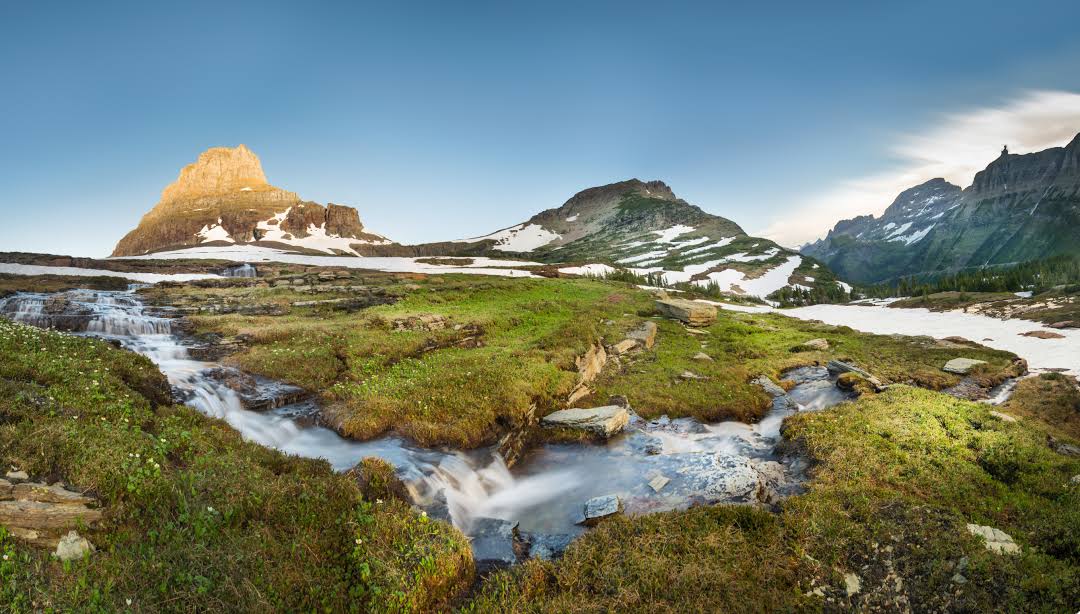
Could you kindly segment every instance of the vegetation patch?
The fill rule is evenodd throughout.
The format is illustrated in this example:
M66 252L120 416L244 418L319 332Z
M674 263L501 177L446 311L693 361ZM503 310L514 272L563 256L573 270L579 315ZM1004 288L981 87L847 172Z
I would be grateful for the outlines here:
M399 499L364 499L355 479L333 472L325 461L294 458L244 441L229 426L186 407L171 406L166 380L148 359L101 342L0 321L0 465L26 471L32 478L63 482L71 488L100 498L106 515L98 528L81 532L95 544L97 552L80 561L61 563L47 552L18 542L0 528L0 602L11 611L368 611L422 611L442 608L472 581L472 565L467 540L451 526L425 518Z

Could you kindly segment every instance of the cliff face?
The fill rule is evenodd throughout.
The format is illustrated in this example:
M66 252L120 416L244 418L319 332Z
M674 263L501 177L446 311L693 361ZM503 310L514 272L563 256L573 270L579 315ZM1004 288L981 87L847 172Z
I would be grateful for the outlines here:
M164 189L160 200L142 219L137 227L119 241L112 256L131 256L204 244L257 243L279 248L309 252L356 254L353 245L385 243L385 238L365 230L354 208L331 204L326 206L301 200L295 193L269 185L257 156L243 144L235 148L216 147L203 152L194 163L183 167L177 180Z
M1010 264L1064 254L1080 253L1080 134L1067 145L1020 156L1004 151L975 176L972 185L963 190L938 178L902 193L881 217L866 216L839 222L826 238L802 248L803 253L822 260L844 278L861 283L874 283L911 275L932 275L986 266Z

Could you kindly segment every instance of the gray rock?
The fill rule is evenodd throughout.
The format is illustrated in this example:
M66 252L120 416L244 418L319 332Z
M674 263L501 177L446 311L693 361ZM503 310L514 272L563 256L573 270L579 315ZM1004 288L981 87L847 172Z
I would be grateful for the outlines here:
M553 560L561 556L574 538L572 535L560 534L528 534L525 540L529 544L529 549L528 553L529 557L545 560Z
M679 466L676 472L682 477L677 483L677 493L689 498L696 498L708 502L730 501L755 497L762 481L760 474L746 457L722 453L711 454L705 453L670 454L666 457Z
M707 361L711 362L715 360L707 354L703 352L699 352L693 356L693 360L703 361Z
M554 412L542 418L541 425L548 427L560 427L577 429L605 437L609 437L621 431L629 423L629 413L626 408L615 405L593 408L574 408Z
M822 338L817 338L804 342L801 346L807 349L822 351L829 349L829 343L826 339Z
M622 503L620 499L617 495L606 495L589 499L584 506L584 524L589 525L594 525L603 519L618 514L622 512Z
M942 369L947 372L962 375L966 375L976 366L982 364L986 364L986 361L967 358L955 358L950 360L944 365Z
M23 481L29 480L29 475L24 471L8 471L5 476L7 480L14 482Z
M774 397L786 395L786 391L765 375L761 375L750 382L759 386L765 390L765 392Z
M84 555L93 551L93 545L86 539L78 534L75 530L71 530L64 536L60 540L57 546L54 554L62 561L78 560L84 557Z
M1012 537L996 528L968 523L967 528L968 532L984 539L987 550L1000 554L1016 554L1020 552L1020 546L1016 544Z
M517 535L518 523L501 519L489 518L477 518L473 522L469 532L471 536L471 546L478 573L483 574L499 568L509 567L517 562L517 557L514 546Z
M670 478L668 478L662 475L659 475L655 477L648 483L654 492L659 492L670 482Z
M708 377L699 375L694 373L690 371L685 371L680 374L680 378L685 380L700 381L708 380Z

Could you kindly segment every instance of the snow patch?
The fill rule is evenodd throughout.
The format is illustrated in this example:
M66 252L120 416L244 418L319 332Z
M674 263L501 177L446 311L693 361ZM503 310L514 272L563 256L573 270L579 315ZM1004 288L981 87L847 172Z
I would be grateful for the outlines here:
M463 239L452 241L458 243L469 243L487 240L493 240L497 243L492 249L508 252L530 252L561 238L561 235L550 231L537 224L519 224L485 236L467 239Z
M609 274L615 271L615 268L605 264L597 263L592 263L579 266L567 267L558 269L560 273L590 276L601 276Z
M575 214L566 218L565 219L566 222L573 222L577 220L579 216L579 214Z
M216 274L170 274L121 272L108 270L67 267L0 263L0 273L19 275L53 275L76 276L95 276L116 277L144 283L156 283L162 281L186 281L222 277Z
M655 231L650 231L655 234L660 236L652 242L658 243L672 243L677 237L695 230L694 227L679 224L663 230Z

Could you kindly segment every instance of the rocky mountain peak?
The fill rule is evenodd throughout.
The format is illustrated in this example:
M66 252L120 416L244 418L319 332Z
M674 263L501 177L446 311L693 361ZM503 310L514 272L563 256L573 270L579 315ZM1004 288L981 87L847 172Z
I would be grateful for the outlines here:
M195 162L183 167L177 180L164 189L161 200L163 203L209 196L226 195L243 191L261 191L270 187L264 173L258 156L243 144L234 148L224 147L213 147L200 154Z

